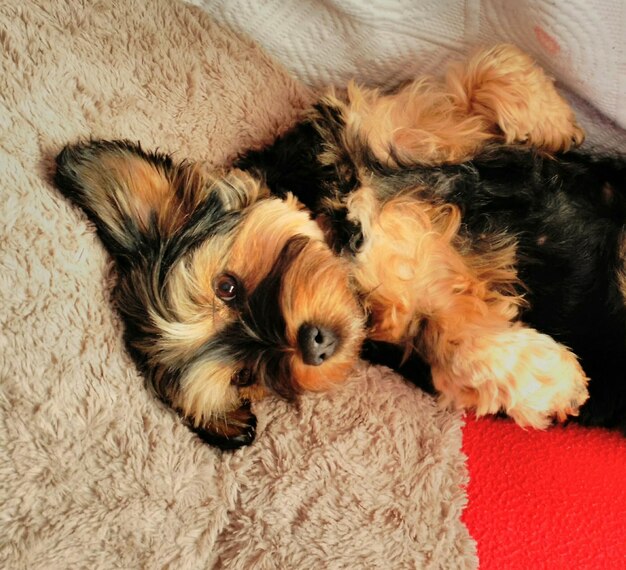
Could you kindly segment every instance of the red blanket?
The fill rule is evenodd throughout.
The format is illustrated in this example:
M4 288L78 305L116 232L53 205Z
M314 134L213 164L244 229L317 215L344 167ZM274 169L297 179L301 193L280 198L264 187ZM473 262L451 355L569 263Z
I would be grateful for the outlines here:
M626 438L616 433L576 426L558 427L545 431L526 431L507 420L469 416L464 431L464 450L467 455L470 478L468 489L469 503L463 519L477 542L481 570L502 570L557 569L622 570L626 568Z

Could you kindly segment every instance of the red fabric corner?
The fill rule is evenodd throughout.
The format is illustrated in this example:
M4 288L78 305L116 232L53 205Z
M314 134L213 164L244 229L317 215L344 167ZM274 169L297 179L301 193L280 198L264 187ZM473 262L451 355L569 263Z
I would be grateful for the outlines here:
M470 415L466 419L463 448L468 457L470 480L468 491L469 502L463 518L477 544L481 570L527 570L531 569L626 570L626 437L606 430L584 428L574 425L553 428L546 431L523 430L510 421L496 418L476 418Z

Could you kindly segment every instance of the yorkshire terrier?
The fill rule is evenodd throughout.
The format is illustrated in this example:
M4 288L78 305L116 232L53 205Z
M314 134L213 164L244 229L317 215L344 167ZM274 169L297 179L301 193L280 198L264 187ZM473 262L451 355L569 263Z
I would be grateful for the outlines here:
M446 403L482 414L505 412L521 425L541 428L574 415L584 424L626 427L626 162L623 157L599 158L564 152L581 143L584 136L566 102L558 95L550 78L527 56L512 46L503 45L477 53L466 65L452 65L443 82L421 79L388 94L352 86L341 96L331 93L321 99L304 119L268 148L243 155L236 165L265 180L275 195L285 196L292 192L313 211L334 250L350 263L356 290L368 316L368 339L384 343L373 356L402 370L402 359L385 361L389 346L398 346L403 356L419 355L430 367L432 385Z
M363 311L352 290L348 261L336 256L325 243L322 231L294 197L272 198L259 182L243 171L214 172L197 163L176 163L162 154L144 152L139 146L126 142L94 141L65 148L57 158L56 185L73 201L80 205L94 222L105 246L114 258L118 269L117 304L125 322L127 341L148 382L163 401L177 411L202 439L221 448L237 448L254 440L256 421L249 403L262 397L268 389L289 399L302 390L320 390L344 379L357 359L364 334Z
M388 94L350 86L342 97L330 92L302 122L265 150L247 153L234 170L214 171L196 163L179 163L125 141L95 141L66 147L57 158L56 185L91 217L118 267L117 303L125 322L128 345L151 386L205 441L229 449L252 442L256 423L250 405L270 391L290 399L302 390L321 390L344 379L358 359L365 335L410 355L421 355L431 367L433 384L447 402L485 414L504 411L522 425L540 427L575 414L587 398L587 374L592 377L592 397L580 417L592 423L616 421L624 409L624 387L586 368L585 338L592 358L609 368L624 362L624 295L626 280L623 221L614 221L622 204L623 176L603 185L605 165L584 160L549 159L517 143L555 153L579 144L584 136L570 109L540 68L512 46L500 46L451 67L443 82L423 78ZM575 183L579 172L594 185L587 195ZM560 342L570 344L583 359L584 372L573 353ZM599 273L605 277L595 288L590 287Z

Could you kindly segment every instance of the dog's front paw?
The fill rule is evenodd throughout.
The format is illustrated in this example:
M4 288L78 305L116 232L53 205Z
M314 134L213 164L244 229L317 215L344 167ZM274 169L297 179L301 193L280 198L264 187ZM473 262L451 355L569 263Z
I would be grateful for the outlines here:
M525 348L520 353L516 365L510 372L510 381L513 388L510 393L511 400L505 410L519 425L542 429L554 422L563 422L570 416L578 416L578 410L588 398L587 384L588 380L576 357L571 351L548 336L532 331L528 331L534 333Z
M191 423L188 424L189 428L204 442L224 450L234 450L244 446L250 445L255 439L257 421L256 416L251 412L250 402L244 402L241 407L225 414L221 419L217 419L203 426L196 426Z
M580 407L588 398L587 385L588 380L574 354L549 336L524 327L518 327L477 338L456 350L453 360L444 366L438 365L433 367L433 379L435 386L442 394L442 400L459 408L475 409L477 415L494 414L504 411L521 426L543 429L555 421L565 421L567 417L577 415Z

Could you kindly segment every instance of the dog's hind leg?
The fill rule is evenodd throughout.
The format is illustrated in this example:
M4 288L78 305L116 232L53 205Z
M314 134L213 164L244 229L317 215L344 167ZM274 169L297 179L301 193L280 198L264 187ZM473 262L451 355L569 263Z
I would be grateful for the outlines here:
M524 143L550 151L563 151L579 145L584 141L584 132L577 124L572 110L567 102L556 90L553 79L525 53L513 45L503 44L476 53L467 63L451 65L446 76L446 85L461 104L465 104L471 113L483 116L489 124L497 126L506 143Z
M505 44L479 51L467 61L450 65L443 82L426 76L407 84L391 94L350 85L343 113L349 140L365 142L379 161L390 166L462 162L475 156L488 142L523 143L552 152L566 150L583 143L584 135L568 103L558 94L550 77L527 55L514 46ZM332 95L326 98L327 105L341 106Z

